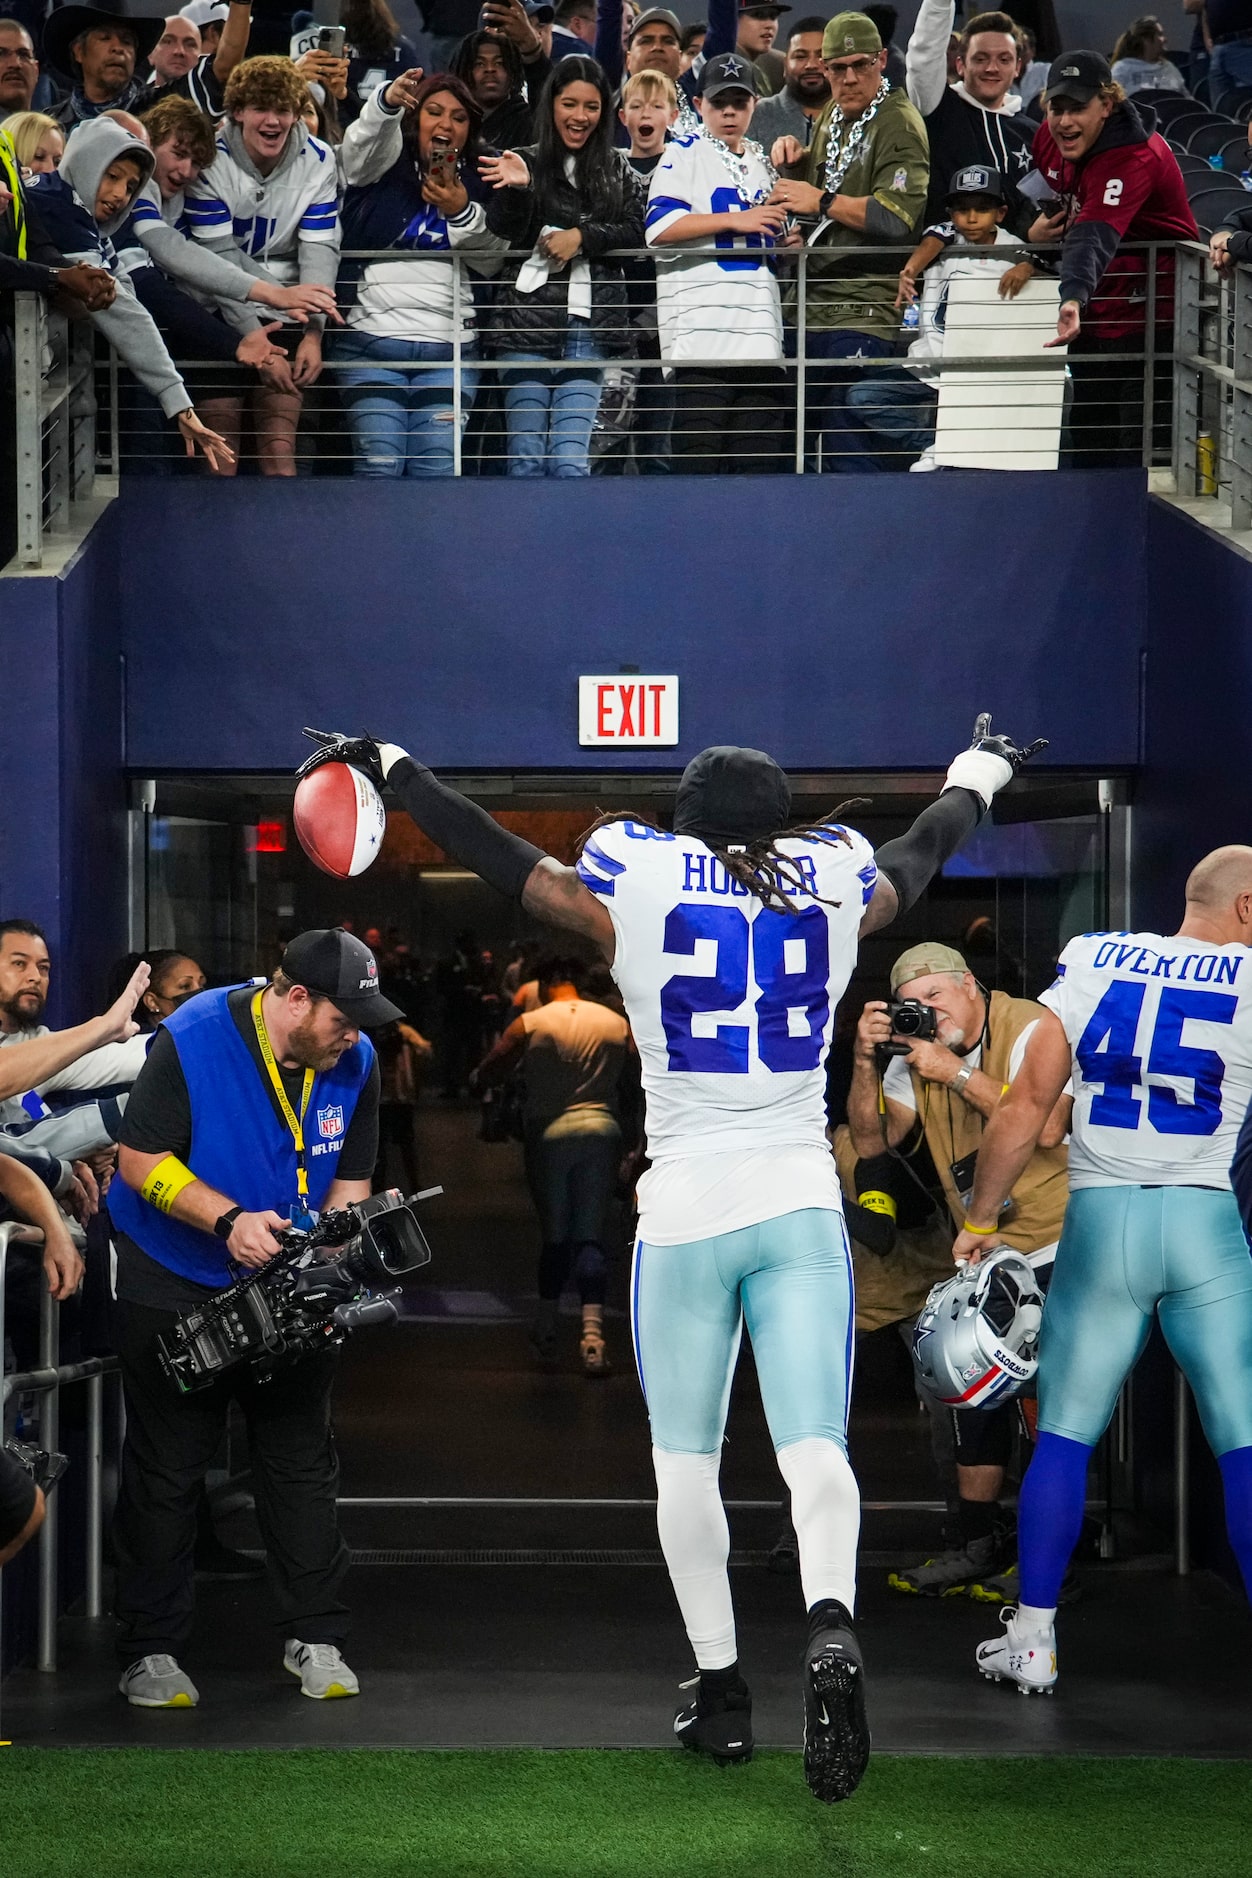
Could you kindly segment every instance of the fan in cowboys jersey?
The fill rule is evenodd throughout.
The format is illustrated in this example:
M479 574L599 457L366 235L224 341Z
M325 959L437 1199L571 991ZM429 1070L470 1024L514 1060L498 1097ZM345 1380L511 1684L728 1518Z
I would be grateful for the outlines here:
M370 768L437 845L546 920L592 940L613 967L641 1058L651 1168L639 1184L640 1222L630 1291L637 1361L649 1413L657 1478L659 1535L700 1675L673 1724L682 1743L727 1762L751 1755L751 1695L740 1673L727 1571L728 1533L718 1487L720 1449L741 1332L746 1322L780 1469L791 1491L809 1625L805 1664L805 1775L820 1800L842 1800L856 1788L869 1756L861 1654L852 1626L860 1500L845 1450L853 1318L850 1256L835 1168L825 1137L825 1064L837 1005L854 967L859 934L884 925L913 902L1030 752L991 734L986 717L978 719L973 747L953 760L943 792L907 833L875 854L863 836L833 821L789 832L790 787L774 760L758 751L719 746L693 759L678 786L672 833L627 816L596 826L571 869L505 830L393 745L310 732L322 747L306 766L339 759Z
M1155 1316L1194 1392L1202 1425L1223 1475L1229 1536L1252 1596L1252 1262L1232 1185L1231 1162L1252 1094L1252 847L1217 848L1196 866L1187 881L1185 916L1178 933L1085 934L1067 945L1018 1076L984 1132L966 1230L955 1241L954 1257L974 1260L995 1243L999 1208L1032 1151L1041 1126L1072 1075L1075 1094L1069 1162L1071 1193L1042 1324L1038 1386L1038 1443L1023 1484L1019 1508L1020 1602L1002 1635L978 1647L978 1668L1027 1690L1050 1690L1057 1680L1054 1621L1059 1586L1081 1527L1089 1456L1110 1420L1119 1391L1145 1346Z

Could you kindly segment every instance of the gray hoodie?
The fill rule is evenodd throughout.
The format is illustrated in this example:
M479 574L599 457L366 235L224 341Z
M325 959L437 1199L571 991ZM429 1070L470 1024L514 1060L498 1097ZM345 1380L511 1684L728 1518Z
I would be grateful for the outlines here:
M159 402L165 415L172 418L193 405L150 312L141 305L119 267L112 237L129 219L130 209L100 225L93 214L97 194L104 172L122 153L139 160L142 184L148 181L155 163L151 149L116 120L103 116L82 123L72 131L56 176L36 179L36 200L50 236L70 260L108 268L116 280L116 296L111 307L90 316L144 388Z

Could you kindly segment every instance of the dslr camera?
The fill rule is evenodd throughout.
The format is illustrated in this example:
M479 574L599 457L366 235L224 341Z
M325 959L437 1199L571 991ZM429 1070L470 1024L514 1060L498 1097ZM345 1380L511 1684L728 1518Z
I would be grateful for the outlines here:
M434 1187L408 1201L394 1188L348 1208L324 1211L310 1230L293 1228L279 1235L280 1250L267 1265L252 1271L181 1318L157 1339L161 1368L180 1394L191 1393L212 1385L222 1375L246 1363L264 1381L280 1366L318 1349L341 1343L349 1332L363 1326L396 1322L395 1282L430 1262L431 1252L411 1205L443 1191Z
M885 1044L877 1047L884 1057L907 1055L914 1042L922 1041L936 1041L938 1033L937 1014L933 1008L914 998L889 1002L886 1013L894 1036ZM897 1039L910 1038L907 1043Z

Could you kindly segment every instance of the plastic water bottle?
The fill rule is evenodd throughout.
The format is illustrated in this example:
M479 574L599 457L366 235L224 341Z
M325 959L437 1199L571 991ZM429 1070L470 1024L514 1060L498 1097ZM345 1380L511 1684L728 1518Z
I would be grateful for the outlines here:
M915 333L919 330L920 320L919 302L915 300L908 305L903 314L901 324L902 331ZM1252 189L1252 182L1248 186Z

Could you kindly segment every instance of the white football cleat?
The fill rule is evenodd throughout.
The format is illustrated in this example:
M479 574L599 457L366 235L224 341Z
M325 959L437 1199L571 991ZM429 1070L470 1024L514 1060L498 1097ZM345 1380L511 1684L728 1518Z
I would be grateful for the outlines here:
M319 1700L349 1697L359 1694L359 1682L355 1674L345 1663L337 1647L331 1644L307 1643L289 1638L285 1643L284 1668L301 1679L301 1694Z
M976 1664L984 1678L997 1682L1006 1679L1016 1684L1022 1693L1052 1693L1057 1680L1057 1663L1054 1628L1050 1627L1043 1637L1021 1637L1016 1629L1016 1607L1006 1607L1001 1613L1001 1620L1005 1627L1004 1634L980 1644L976 1652Z

